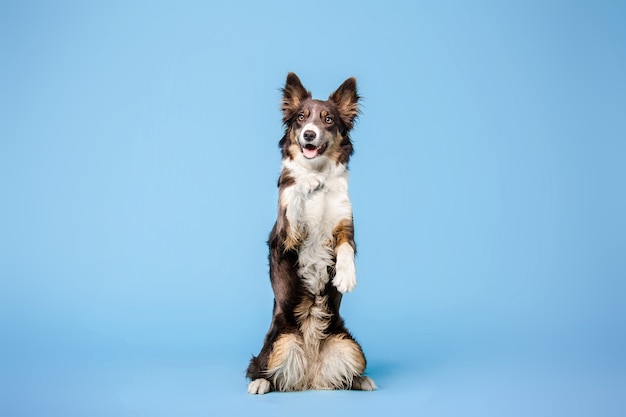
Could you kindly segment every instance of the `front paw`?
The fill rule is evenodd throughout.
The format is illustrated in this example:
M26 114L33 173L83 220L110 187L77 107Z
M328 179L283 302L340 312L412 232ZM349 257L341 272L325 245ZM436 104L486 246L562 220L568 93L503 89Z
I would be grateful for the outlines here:
M353 291L357 283L353 254L352 256L338 256L335 268L336 274L333 279L333 283L340 292L344 293Z
M324 187L324 183L323 182L320 178L316 177L312 177L304 181L302 185L305 194L309 194L319 190L323 188Z

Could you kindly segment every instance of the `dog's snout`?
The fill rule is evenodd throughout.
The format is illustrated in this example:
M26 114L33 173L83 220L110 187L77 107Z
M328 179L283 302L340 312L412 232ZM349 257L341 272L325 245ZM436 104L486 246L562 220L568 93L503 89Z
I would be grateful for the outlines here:
M304 140L309 141L309 142L314 140L316 138L316 134L314 131L310 130L306 130L305 132L304 130L303 136Z

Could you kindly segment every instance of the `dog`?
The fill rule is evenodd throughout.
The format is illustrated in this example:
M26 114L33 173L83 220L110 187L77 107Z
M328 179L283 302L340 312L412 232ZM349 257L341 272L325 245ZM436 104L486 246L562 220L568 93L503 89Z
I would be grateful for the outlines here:
M366 361L362 348L347 330L339 312L342 295L356 287L354 230L351 204L348 193L348 163L354 149L349 134L359 113L359 98L355 78L349 78L325 101L313 99L296 74L289 72L282 93L282 119L285 131L279 144L282 154L282 168L278 181L279 195L277 219L268 239L270 279L274 295L273 318L259 355L252 357L246 374L250 381L248 388L249 394L264 394L271 391L331 390L340 389L373 390L377 388L373 380L364 375Z

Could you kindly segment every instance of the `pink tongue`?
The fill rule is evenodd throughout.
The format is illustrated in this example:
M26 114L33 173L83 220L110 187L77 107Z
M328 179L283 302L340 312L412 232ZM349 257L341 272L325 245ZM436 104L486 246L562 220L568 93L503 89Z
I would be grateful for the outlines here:
M310 147L312 148L306 147L305 146L302 150L305 157L309 159L315 158L317 155L318 149L316 148Z

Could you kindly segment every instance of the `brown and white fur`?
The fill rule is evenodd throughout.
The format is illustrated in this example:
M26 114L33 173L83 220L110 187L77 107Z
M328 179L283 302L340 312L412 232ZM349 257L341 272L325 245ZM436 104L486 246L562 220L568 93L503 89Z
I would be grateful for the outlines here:
M314 100L294 73L289 73L283 90L282 110L285 133L279 143L282 153L282 169L278 182L279 192L278 217L269 238L270 277L274 295L274 304L272 322L259 355L252 358L246 374L251 380L247 390L251 394L262 394L272 391L296 391L310 389L376 389L374 382L364 375L366 361L361 348L346 329L339 313L342 294L353 290L356 285L354 258L355 250L352 210L348 194L348 161L354 150L349 133L359 112L355 78L348 78L326 101Z

